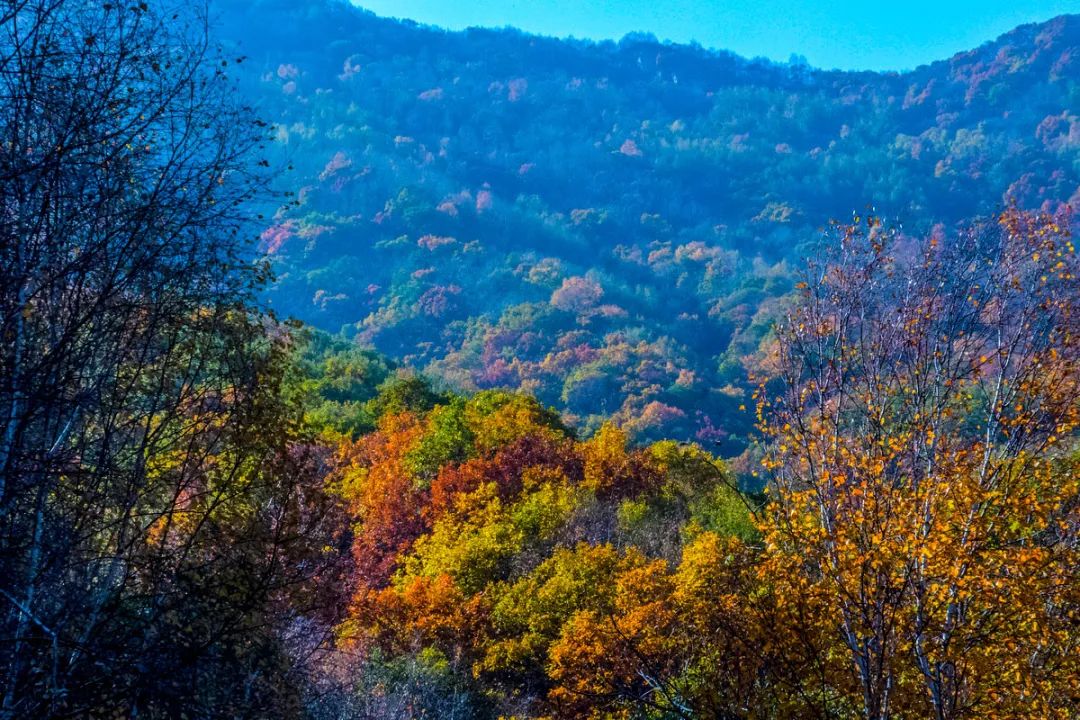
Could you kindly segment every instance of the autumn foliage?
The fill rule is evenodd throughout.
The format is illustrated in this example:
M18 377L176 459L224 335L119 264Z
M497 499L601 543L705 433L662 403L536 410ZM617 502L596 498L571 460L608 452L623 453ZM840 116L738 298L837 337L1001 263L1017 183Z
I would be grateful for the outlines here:
M1011 211L951 238L913 239L871 217L834 229L818 262L809 265L776 336L775 376L759 390L759 415L766 447L758 474L770 481L764 498L738 492L730 471L695 446L665 442L635 449L613 424L580 441L550 412L523 396L492 392L383 416L377 432L343 444L336 483L356 521L353 545L359 573L337 643L360 659L363 693L423 717L451 707L484 717L1019 718L1072 717L1076 708L1077 484L1072 446L1078 415L1077 275L1067 218ZM411 668L404 676L387 677L385 667Z
M755 532L726 472L700 450L666 443L643 449L630 449L625 433L607 425L590 440L577 441L554 414L522 396L488 392L418 412L410 409L384 416L376 432L343 445L335 483L357 521L353 547L358 570L352 605L339 630L339 644L367 658L438 656L460 667L476 705L509 706L512 696L526 707L564 713L580 707L579 685L592 681L584 641L631 647L609 633L655 633L647 620L652 608L690 600L668 598L682 583L673 570L680 563L682 541L694 538L702 557L712 557L735 533L751 538ZM643 532L658 539L647 556L632 541ZM657 639L645 643L649 654L674 644ZM481 688L502 687L506 697L495 698Z
M1080 717L1080 271L1065 196L1076 186L1076 119L1059 102L1075 95L1075 18L1024 29L951 63L892 77L815 72L631 38L615 46L514 39L516 72L475 53L502 47L499 33L452 36L365 19L347 3L226 2L233 23L262 8L401 32L393 56L329 37L330 75L299 53L234 84L231 72L246 59L215 48L199 4L16 0L0 5L0 718L138 718L738 720L1069 720ZM945 203L953 220L991 207L1019 165L1036 168L1014 184L1022 204L960 230L910 234L872 215L832 227L812 249L811 211L854 194L851 145L890 126L916 132L875 151L880 185L910 209ZM271 192L267 143L319 137L336 145L305 154L319 181L287 200ZM254 242L286 272L275 299L347 325L337 337L278 318L265 305L271 262L251 257ZM236 99L254 81L289 122L273 129ZM262 64L293 22L260 26ZM526 73L531 54L556 48L561 69ZM350 275L352 252L397 257ZM549 174L555 165L603 182L574 187ZM821 146L801 125L816 117L830 127ZM268 229L257 208L286 203ZM354 341L399 352L403 367ZM868 114L846 124L860 99Z

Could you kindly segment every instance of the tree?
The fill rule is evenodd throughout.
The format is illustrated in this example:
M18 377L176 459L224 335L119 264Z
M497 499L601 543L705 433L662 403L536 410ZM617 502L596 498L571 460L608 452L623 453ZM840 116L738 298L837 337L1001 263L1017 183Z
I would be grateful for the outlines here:
M978 226L946 243L935 237L917 244L872 217L843 228L826 262L810 264L795 305L779 329L779 365L784 388L776 397L763 396L764 428L776 445L766 464L775 474L776 488L760 577L782 608L780 628L818 638L818 659L832 711L876 720L894 717L1065 717L1071 715L1068 678L1076 676L1075 603L1077 476L1061 453L1077 424L1080 286L1067 219L1008 210L993 224ZM823 639L814 626L830 630Z
M265 272L247 253L246 205L262 191L254 156L268 131L233 99L227 68L235 61L212 50L203 14L158 3L88 3L63 0L9 0L0 7L0 404L0 631L6 646L0 666L0 717L88 716L106 709L151 717L210 711L232 715L289 715L300 700L299 653L312 649L294 630L318 617L307 610L322 602L332 616L335 596L312 594L313 583L336 572L325 549L337 544L336 502L320 491L321 457L307 443L280 392L289 334L252 304Z

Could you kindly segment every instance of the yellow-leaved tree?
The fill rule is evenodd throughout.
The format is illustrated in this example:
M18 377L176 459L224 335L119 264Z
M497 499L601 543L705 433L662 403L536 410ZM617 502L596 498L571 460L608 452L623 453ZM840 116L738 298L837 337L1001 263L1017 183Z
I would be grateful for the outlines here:
M759 412L774 449L764 462L775 478L759 575L779 614L776 632L813 640L822 683L819 700L830 715L868 718L1065 718L1077 715L1077 472L1069 451L1078 416L1078 265L1066 219L1007 210L994 222L945 241L935 237L918 243L871 217L842 229L830 257L808 268L798 299L777 332L782 389L762 387Z

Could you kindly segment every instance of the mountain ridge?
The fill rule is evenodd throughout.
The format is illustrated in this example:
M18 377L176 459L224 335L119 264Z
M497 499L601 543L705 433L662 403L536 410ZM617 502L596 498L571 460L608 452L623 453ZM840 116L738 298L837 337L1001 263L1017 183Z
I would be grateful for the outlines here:
M880 70L865 69L831 68L807 62L780 61L764 56L743 55L725 48L706 45L696 41L685 42L658 38L647 29L631 31L618 38L597 39L570 35L560 36L534 32L511 25L496 26L477 25L459 29L452 29L408 18L399 18L380 14L367 8L360 1L342 0L324 0L360 13L369 20L396 24L420 31L463 36L473 33L508 33L529 40L553 41L586 46L597 46L611 44L640 43L665 47L686 48L701 51L708 55L727 56L748 63L760 63L785 67L805 67L816 72L829 73L891 75L910 75L942 63L950 63L959 58L975 54L989 47L1005 43L1027 32L1046 29L1057 24L1080 25L1080 13L1062 13L1043 20L1020 24L985 40L977 46L950 54L909 68Z

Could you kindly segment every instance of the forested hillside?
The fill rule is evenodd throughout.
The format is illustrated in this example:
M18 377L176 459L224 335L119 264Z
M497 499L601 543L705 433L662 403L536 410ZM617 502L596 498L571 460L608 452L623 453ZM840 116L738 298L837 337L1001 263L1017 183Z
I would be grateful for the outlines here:
M454 33L381 19L337 0L219 3L220 35L243 55L242 81L263 120L277 125L281 163L296 167L280 181L298 203L268 219L261 241L280 275L271 299L278 310L358 341L468 390L502 387L530 392L588 431L611 416L636 438L697 438L732 456L741 450L753 423L746 372L760 371L759 350L796 269L831 219L845 220L871 205L915 234L993 213L1009 202L1052 210L1080 192L1080 17L1066 17L1016 30L980 48L910 72L885 74L821 71L801 65L779 65L638 36L598 44L532 37L512 30Z

